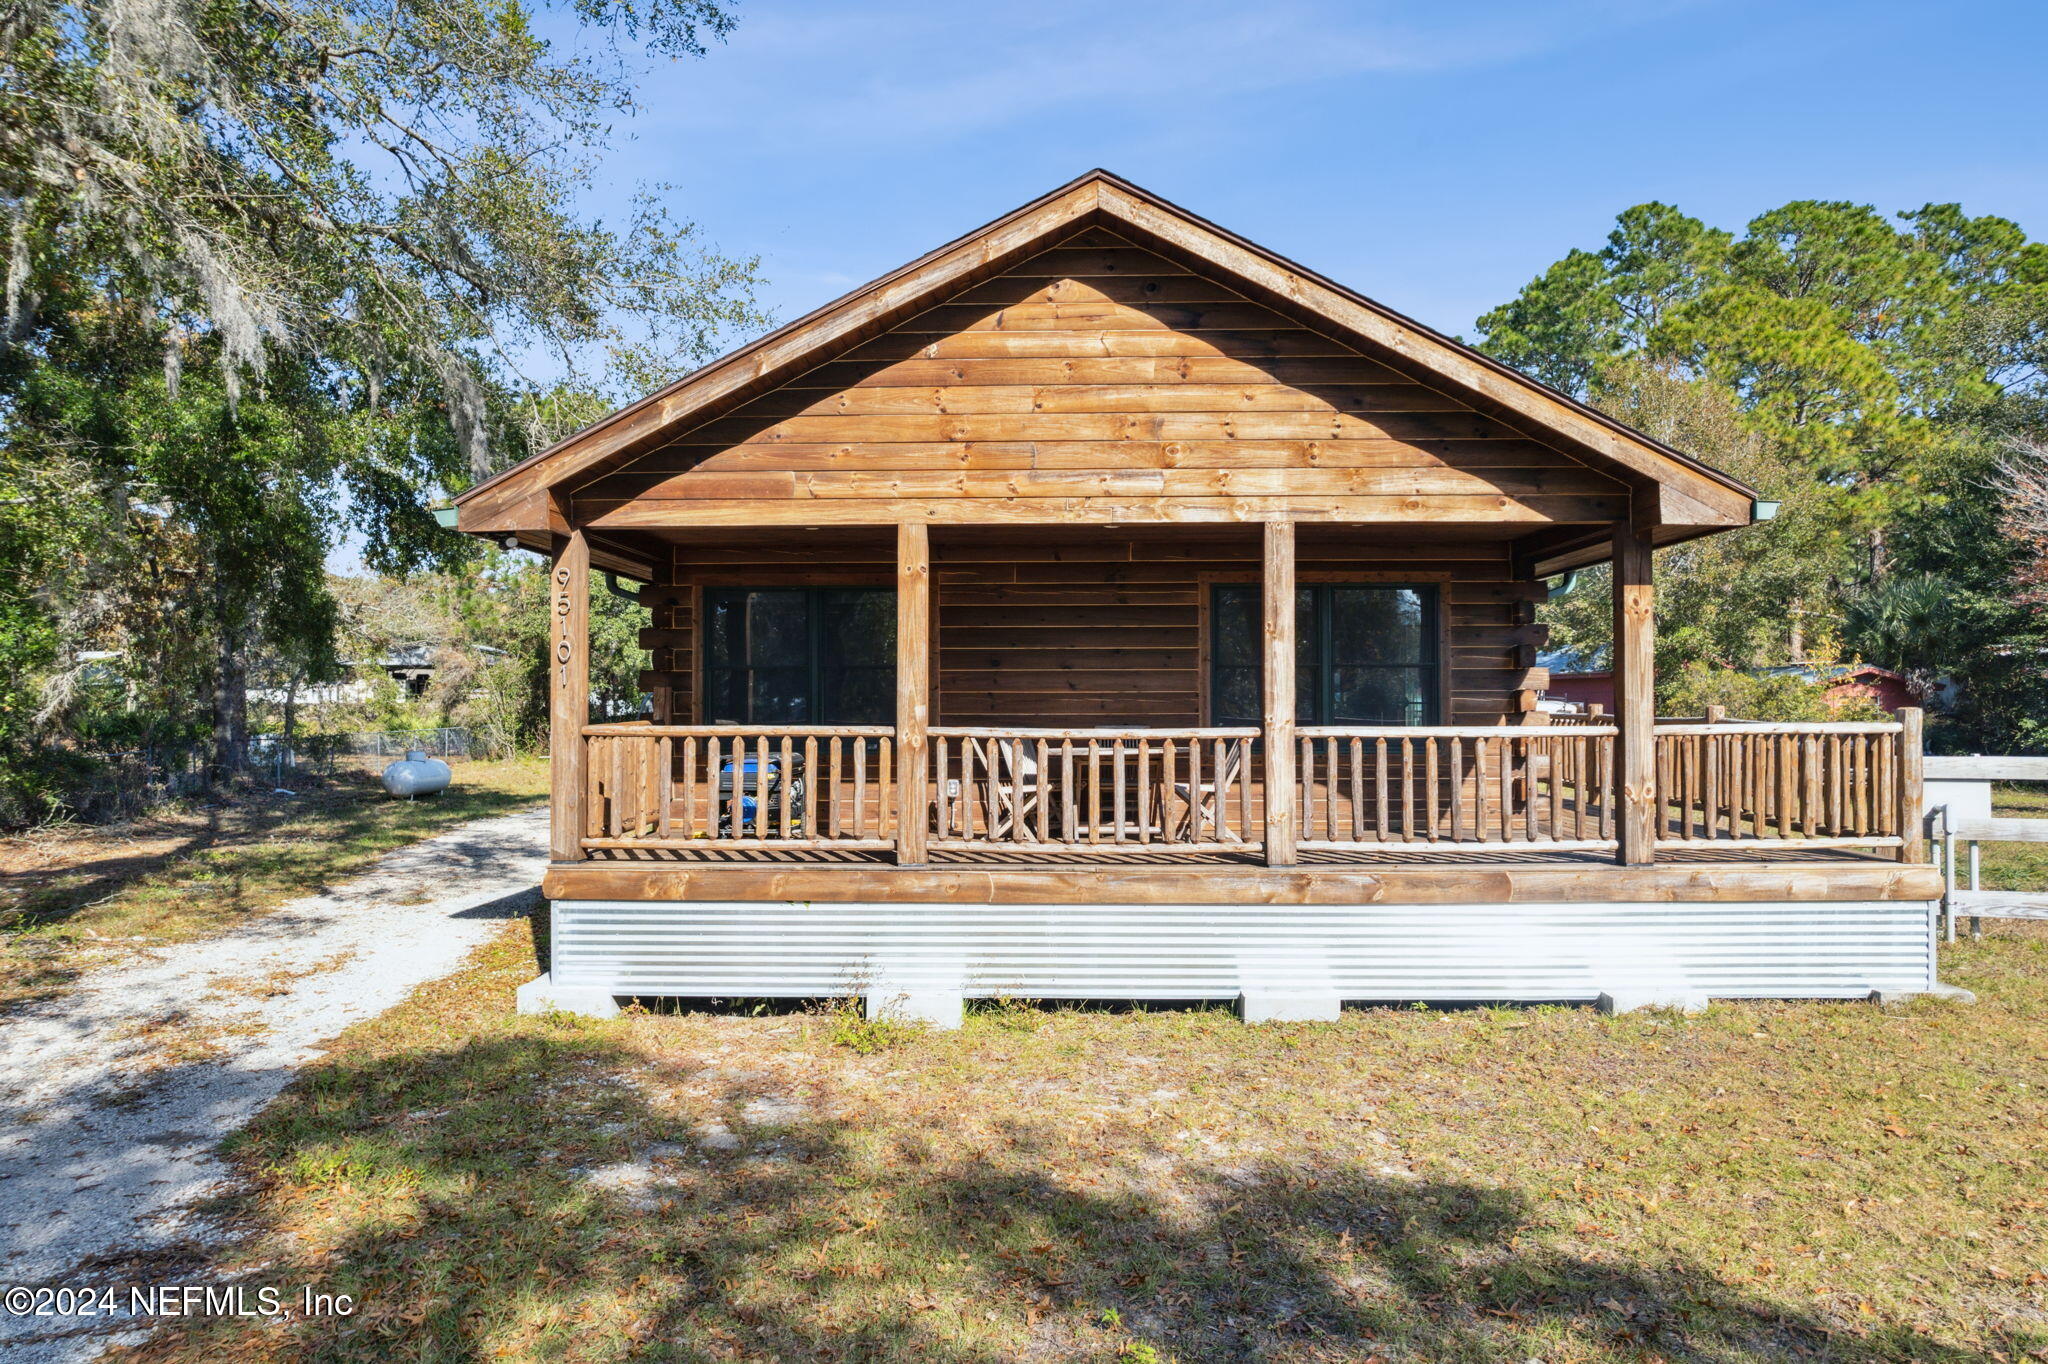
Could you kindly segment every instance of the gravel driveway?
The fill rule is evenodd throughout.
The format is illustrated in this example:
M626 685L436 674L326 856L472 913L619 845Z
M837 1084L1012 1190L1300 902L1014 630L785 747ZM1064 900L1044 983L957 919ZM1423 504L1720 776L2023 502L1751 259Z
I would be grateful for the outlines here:
M546 857L547 817L545 809L472 823L390 854L363 878L277 910L229 934L161 949L148 958L94 972L57 999L0 1017L0 1284L189 1283L194 1243L205 1243L206 1228L180 1210L221 1181L227 1172L211 1150L222 1137L246 1124L339 1030L398 1004L415 986L449 973L505 919L533 905ZM12 1317L0 1310L0 1351L12 1364L90 1358L110 1340L111 1321L82 1332L77 1321Z

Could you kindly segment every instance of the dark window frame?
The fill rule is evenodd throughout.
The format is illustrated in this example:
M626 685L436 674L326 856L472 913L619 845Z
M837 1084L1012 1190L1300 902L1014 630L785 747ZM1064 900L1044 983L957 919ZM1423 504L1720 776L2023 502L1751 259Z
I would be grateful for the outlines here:
M699 595L697 691L704 723L741 725L893 723L893 715L883 720L846 720L821 714L826 693L824 683L833 666L825 659L826 613L820 609L822 600L831 593L866 592L886 595L892 602L890 618L893 623L894 587L867 583L821 585L745 584L704 585ZM713 662L714 601L721 596L742 598L753 593L795 594L805 598L805 662L779 666L805 668L804 720L715 719L714 699L718 694L713 678L734 673L749 675L761 668L750 659L737 664ZM839 664L841 671L865 670L893 672L896 641L893 628L886 633L887 649L891 656L886 664ZM751 680L741 689L749 713L753 708L753 688Z
M1317 687L1311 699L1312 715L1303 717L1297 708L1297 725L1365 724L1370 722L1334 719L1337 667L1420 671L1425 710L1419 720L1401 723L1400 728L1443 724L1446 673L1443 584L1435 582L1333 579L1296 582L1296 593L1310 593ZM1345 590L1412 592L1423 602L1420 657L1416 663L1338 664L1335 659L1334 593ZM1210 724L1262 724L1264 716L1222 717L1215 708L1223 690L1219 676L1227 669L1243 667L1224 663L1217 636L1224 613L1217 596L1226 591L1262 593L1259 584L1240 581L1210 581L1204 600L1207 664L1204 682ZM1255 640L1263 634L1263 600L1257 602Z

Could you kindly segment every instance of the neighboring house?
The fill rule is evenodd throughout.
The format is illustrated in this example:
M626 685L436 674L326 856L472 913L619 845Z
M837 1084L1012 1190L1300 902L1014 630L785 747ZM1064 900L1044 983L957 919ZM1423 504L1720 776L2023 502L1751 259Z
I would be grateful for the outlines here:
M282 705L289 699L300 706L359 703L368 700L377 693L371 678L379 672L394 681L406 697L418 698L426 695L449 647L488 657L503 657L503 650L476 644L449 645L421 642L394 646L377 659L344 662L350 676L339 682L301 685L295 690L280 687L251 689L250 699Z
M1612 672L1606 665L1604 654L1585 654L1559 650L1540 653L1537 662L1547 673L1542 709L1552 711L1570 708L1582 709L1597 704L1608 714L1614 711L1615 684Z
M487 658L504 657L504 650L473 643L418 642L394 646L373 663L365 662L348 665L361 677L373 669L382 670L408 697L417 698L425 696L438 669L444 665L450 652L475 654Z
M1855 700L1868 700L1887 713L1921 703L1907 679L1897 672L1871 664L1830 664L1807 662L1753 670L1760 676L1793 676L1826 689L1828 703L1836 709Z
M423 697L431 683L437 664L438 646L428 643L414 643L394 647L376 664L410 697ZM358 663L358 671L366 666Z
M248 693L249 700L279 705L290 703L300 707L349 704L364 701L373 693L370 685L358 676L331 683L303 684L295 688L283 687L251 688Z
M1582 708L1597 704L1607 713L1613 713L1615 698L1615 680L1610 670L1597 670L1584 672L1551 674L1544 694L1546 701L1566 702Z
M554 556L552 972L521 991L521 1006L609 1011L618 996L866 996L868 1007L957 1022L963 997L1239 998L1248 1017L1331 1017L1342 999L1592 999L1689 1004L1708 995L1850 996L1933 985L1927 915L1941 883L1919 860L1917 725L1653 727L1651 549L1750 524L1754 493L1737 481L1116 177L1095 171L740 349L463 494L459 528ZM1534 610L1548 577L1611 559L1618 583L1613 724L1548 724ZM588 628L592 567L647 582L652 723L590 723Z
M1794 677L1825 690L1827 703L1837 710L1855 700L1868 700L1887 714L1921 703L1903 675L1871 664L1835 664L1803 663L1746 670L1753 677ZM1550 663L1548 682L1544 692L1544 709L1550 709L1560 702L1579 708L1594 703L1611 713L1614 709L1615 685L1612 672L1602 668L1584 668L1583 660L1573 659L1566 663Z
M352 679L334 684L302 685L296 689L254 687L247 691L249 701L278 704L290 701L303 706L326 702L359 700L368 695L368 686ZM127 688L130 678L123 664L126 650L109 650L80 650L73 656L80 666L81 684L93 686Z

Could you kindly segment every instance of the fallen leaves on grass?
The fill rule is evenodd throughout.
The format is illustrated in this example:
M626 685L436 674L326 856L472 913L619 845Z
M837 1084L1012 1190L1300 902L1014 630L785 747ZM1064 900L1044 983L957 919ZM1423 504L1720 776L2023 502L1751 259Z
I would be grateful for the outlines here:
M1114 1014L1009 1004L975 1010L959 1033L916 1032L875 1050L842 1044L836 1016L641 1015L608 1023L510 1014L510 989L531 972L531 942L516 925L472 967L350 1034L232 1147L248 1178L246 1262L358 1295L369 1311L308 1336L229 1322L187 1322L136 1352L149 1359L251 1358L850 1359L989 1363L1010 1360L1555 1361L1601 1364L1677 1358L1960 1364L2045 1350L2040 1219L2005 1211L2040 1198L2048 1136L2029 1088L2048 1004L2048 933L2006 930L1951 957L1949 970L1986 999L1973 1010L1926 1001L1892 1015L1857 1004L1724 1005L1680 1025L1548 1008L1522 1014L1366 1011L1317 1029L1245 1029L1219 1011ZM1887 1130L1943 1133L1938 1147ZM1921 1045L1895 1042L1904 1019Z

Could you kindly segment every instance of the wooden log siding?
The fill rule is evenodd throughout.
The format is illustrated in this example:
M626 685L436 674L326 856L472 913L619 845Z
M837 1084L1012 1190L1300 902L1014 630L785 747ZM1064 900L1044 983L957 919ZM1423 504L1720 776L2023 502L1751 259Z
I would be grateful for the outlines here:
M583 850L882 850L895 846L898 772L893 728L886 726L694 726L614 724L586 726L581 737L587 754ZM802 781L771 779L775 771Z
M1602 522L1627 513L1622 483L1214 280L1093 226L993 279L985 280L627 465L587 479L573 492L576 517L625 518L641 525L883 525L916 514L986 524L961 535L1001 540L1005 521L1246 520L1275 513L1306 520ZM1112 570L1066 556L1036 572L1043 548L1008 563L933 535L939 602L935 720L950 723L1201 724L1200 603L1203 576L1258 570L1257 552L1211 546L1207 555L1129 544ZM1501 637L1515 623L1505 547L1336 551L1323 563L1305 546L1299 571L1385 574L1411 565L1418 580L1446 582L1455 670L1444 723L1488 723L1520 710L1531 651ZM869 551L816 553L805 562L677 547L673 581L656 589L646 686L668 722L699 721L697 589L705 582L774 581L761 567L809 582L889 583L894 569L880 534ZM1047 631L1069 627L1055 650Z
M1255 585L1261 569L1259 542L1247 534L1223 539L1189 530L1138 539L1102 533L1054 542L1007 539L994 530L934 532L931 543L938 624L934 642L935 722L955 726L1158 726L1188 730L1213 721L1202 705L1207 686L1203 636L1209 587L1218 581ZM1413 582L1438 588L1446 615L1448 724L1484 725L1519 716L1517 696L1543 629L1517 624L1518 605L1541 587L1513 580L1506 543L1447 540L1440 544L1377 544L1369 533L1328 532L1299 537L1296 572L1300 581ZM642 681L669 689L674 723L699 722L698 603L705 585L808 585L887 586L895 573L893 535L881 532L854 542L812 542L797 534L773 549L685 544L676 549L672 582L656 589L655 625L641 639L654 650L654 669Z
M1243 295L1095 226L989 280L981 281L737 409L696 426L623 468L588 478L574 489L574 515L604 525L895 522L906 502L935 521L970 522L1147 519L1253 520L1267 514L1349 521L1603 522L1628 513L1628 490L1618 479Z
M640 632L639 645L649 653L649 668L640 675L640 688L654 698L653 720L663 724L690 724L700 721L701 693L697 685L698 615L694 588L676 585L672 573L663 581L652 584L641 592L641 602L648 609L651 624Z

